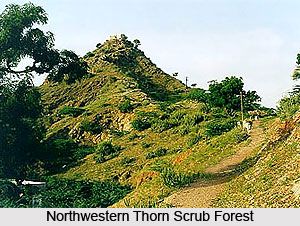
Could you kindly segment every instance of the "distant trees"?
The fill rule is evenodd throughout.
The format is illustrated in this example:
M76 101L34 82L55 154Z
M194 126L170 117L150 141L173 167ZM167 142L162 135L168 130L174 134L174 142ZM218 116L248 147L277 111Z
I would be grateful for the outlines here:
M134 39L136 40L133 40L134 46L134 48L138 48L139 45L141 45L141 43L138 39Z
M293 88L292 92L291 92L285 97L280 100L277 108L277 112L279 113L281 117L288 118L290 118L294 116L296 112L298 112L300 109L300 85L295 85ZM300 79L300 54L297 54L296 67L292 75L292 79L297 81L298 80Z
M245 110L251 110L255 109L259 107L258 103L261 99L255 91L247 91L243 90L244 84L242 78L234 77L236 76L226 77L226 78L220 82L214 80L210 82L208 90L201 89L199 88L195 88L191 89L187 95L187 98L191 99L208 104L211 107L225 108L229 111L236 111L240 110L241 105L240 104L240 95L243 95L244 102L244 106Z
M293 79L296 80L300 79L300 54L297 54L297 58L296 63L297 64L296 68L293 73L292 76Z
M199 88L194 88L192 89L191 89L187 95L187 98L193 100L200 102L206 103L208 100L208 94L206 90Z
M209 90L208 88L209 94L209 103L216 107L223 107L227 109L235 110L239 110L240 108L240 97L239 99L240 94L243 90L243 86L244 84L241 78L238 78L233 76L231 77L227 77L223 80L221 82L213 81L209 84Z

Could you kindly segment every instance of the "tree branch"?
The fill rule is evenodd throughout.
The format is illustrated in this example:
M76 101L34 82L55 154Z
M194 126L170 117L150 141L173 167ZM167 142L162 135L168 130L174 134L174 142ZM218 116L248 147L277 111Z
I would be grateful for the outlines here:
M10 68L12 67L10 66L8 61L6 61L6 64L7 68L5 68L2 70L8 73L17 74L28 73L33 72L36 68L36 62L33 62L33 65L29 67L26 67L26 69L20 71L16 71Z

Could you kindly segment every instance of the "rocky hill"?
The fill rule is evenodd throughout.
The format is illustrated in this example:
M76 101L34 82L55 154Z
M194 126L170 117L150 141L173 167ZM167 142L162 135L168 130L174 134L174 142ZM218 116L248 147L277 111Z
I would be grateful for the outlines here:
M51 157L44 163L44 174L73 181L90 181L95 182L114 181L130 189L125 196L111 206L116 207L161 207L170 206L165 200L168 196L195 181L210 183L218 179L210 170L239 155L247 157L233 169L234 177L230 174L226 192L220 193L212 203L217 207L228 207L273 206L273 202L263 202L266 195L280 206L298 206L298 201L293 202L292 194L299 192L297 178L299 166L298 154L299 150L299 123L296 119L293 128L288 130L288 134L282 131L278 133L279 138L271 134L278 122L271 125L269 118L265 119L264 130L270 137L261 143L269 145L265 147L250 141L249 134L237 126L238 113L233 114L221 108L210 108L197 97L188 98L183 83L159 69L140 49L138 40L130 41L124 34L119 37L113 36L102 44L98 44L95 50L85 55L83 59L88 63L90 74L74 84L46 82L39 88L42 94L42 99L46 109L44 121L47 127L47 135L44 142ZM240 150L247 150L247 156Z

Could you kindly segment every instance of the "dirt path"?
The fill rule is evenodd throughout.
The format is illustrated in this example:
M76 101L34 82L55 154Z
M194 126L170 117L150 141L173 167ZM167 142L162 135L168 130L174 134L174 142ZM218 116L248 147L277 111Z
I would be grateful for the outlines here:
M165 199L165 203L171 204L175 207L179 207L190 208L194 207L201 208L206 208L211 207L212 202L223 190L227 182L231 180L233 176L228 176L231 174L225 174L231 171L246 158L251 154L253 150L262 145L264 140L264 136L263 129L259 127L259 121L254 122L253 129L250 134L251 138L251 141L248 146L243 147L235 154L225 159L219 163L209 168L204 172L208 173L215 174L217 178L209 181L195 182L190 186L179 191L170 196Z

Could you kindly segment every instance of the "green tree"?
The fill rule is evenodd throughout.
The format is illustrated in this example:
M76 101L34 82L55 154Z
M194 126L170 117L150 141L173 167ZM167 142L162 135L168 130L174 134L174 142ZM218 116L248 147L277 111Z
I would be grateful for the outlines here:
M44 25L47 23L48 19L46 12L41 7L33 5L31 2L23 5L19 5L11 4L7 6L0 16L0 78L1 78L8 74L12 76L21 78L25 76L31 76L35 73L41 74L46 73L50 73L54 78L53 74L57 73L56 80L62 81L65 77L68 82L73 82L83 76L87 70L87 65L81 62L78 56L74 53L70 51L64 51L60 52L54 48L54 35L50 32L45 32L38 27L38 25ZM16 69L17 67L23 59L29 59L32 63L20 70ZM58 79L59 75L62 79Z
M193 100L204 103L207 103L208 97L207 91L203 89L199 88L192 88L189 92L188 91L187 98Z
M44 134L43 127L39 124L39 119L42 113L42 107L38 90L33 85L32 79L35 74L62 72L63 75L69 74L68 81L73 81L77 79L74 73L78 71L78 67L83 65L78 63L79 59L74 53L64 51L60 52L54 48L54 35L50 32L45 32L38 26L46 24L48 20L46 12L42 8L31 3L21 5L17 5L13 4L6 6L4 11L0 15L0 175L10 177L24 177L26 173L26 167L39 157L40 143ZM26 66L21 62L25 59L29 62ZM81 69L81 76L86 68ZM23 70L19 68L23 65Z
M296 68L293 73L292 76L293 80L297 80L300 79L300 54L297 54L297 58L296 63L297 64Z
M260 101L260 98L255 91L246 91L243 89L244 85L242 78L238 78L234 76L224 78L221 82L214 81L210 82L208 93L208 101L211 106L214 107L226 108L229 112L236 111L240 110L241 105L240 96L242 92L244 98L245 110L252 110L260 106L256 103Z
M0 84L0 167L0 175L7 177L11 177L24 178L26 175L25 167L39 158L41 148L40 141L43 137L44 133L44 129L41 123L38 122L42 111L42 106L40 100L40 95L36 88L34 88L30 79L25 79L20 82L6 83Z
M48 19L45 11L40 6L34 6L32 3L28 3L21 6L13 4L7 6L0 16L0 76L2 77L8 74L19 77L35 72L40 74L49 72L59 61L59 53L54 48L54 35L50 32L45 32L38 28L37 25L42 25L46 24ZM27 66L22 70L16 70L16 68L22 60L28 58L32 60L32 64Z
M87 74L87 72L88 66L86 62L81 60L80 59L74 52L66 50L62 50L64 51L61 51L59 62L55 65L48 76L48 80L50 81L59 82L65 81L69 84L74 82L77 80L79 80Z

